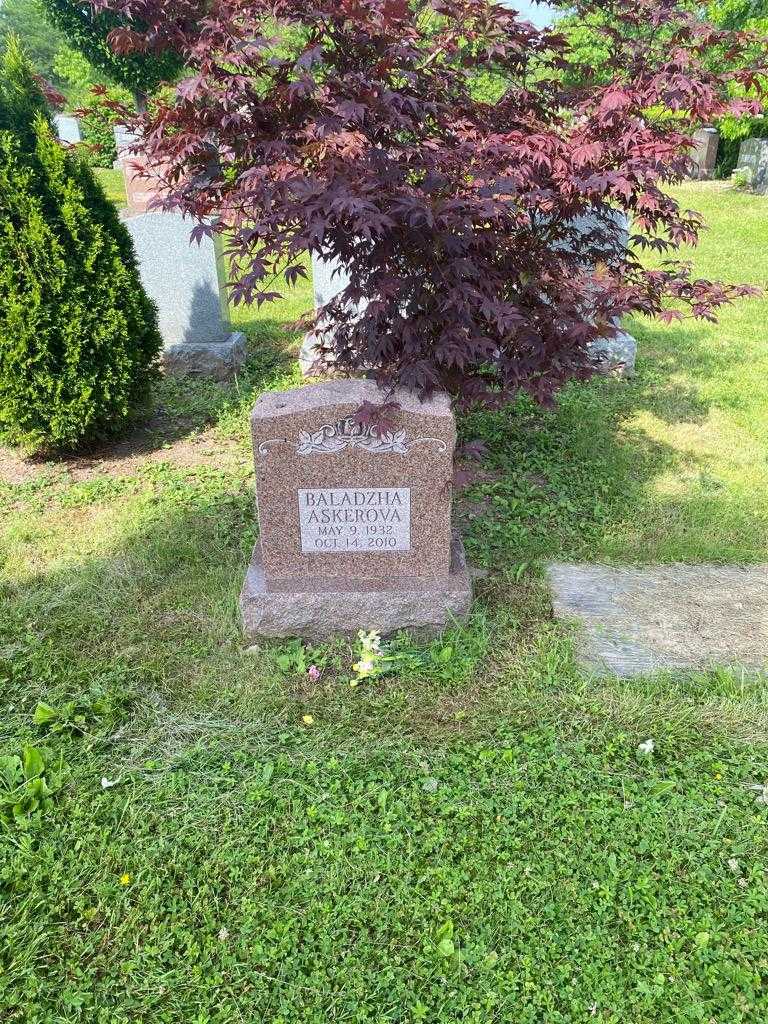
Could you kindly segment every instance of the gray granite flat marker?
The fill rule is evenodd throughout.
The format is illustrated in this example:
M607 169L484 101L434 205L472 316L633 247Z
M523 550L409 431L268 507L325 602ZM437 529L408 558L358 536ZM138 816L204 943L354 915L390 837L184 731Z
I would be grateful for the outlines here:
M565 620L575 620L579 627L577 646L580 664L595 672L626 677L668 669L701 670L719 665L760 671L768 669L768 565L745 567L709 565L660 565L642 569L609 567L600 565L554 563L547 567L555 617Z
M55 114L54 119L58 137L61 141L72 144L78 143L82 141L82 136L78 120L74 115L59 114Z
M449 399L440 395L425 403L404 391L394 393L399 406L391 432L361 427L351 419L364 401L380 403L385 396L368 380L343 380L261 395L253 410L252 423L260 535L239 601L247 639L297 635L314 639L371 628L386 634L402 628L433 633L467 616L471 602L471 585L460 538L451 534L451 475L456 432Z
M768 139L762 138L750 138L743 141L740 147L737 168L750 171L751 178L751 188L755 191L762 194L768 193Z
M215 240L203 238L199 244L190 242L191 222L174 213L150 212L122 218L132 237L137 256L141 280L149 296L157 306L160 331L164 341L162 360L166 372L175 375L193 375L210 376L220 380L228 379L240 369L245 357L245 341L243 333L231 331L221 261Z

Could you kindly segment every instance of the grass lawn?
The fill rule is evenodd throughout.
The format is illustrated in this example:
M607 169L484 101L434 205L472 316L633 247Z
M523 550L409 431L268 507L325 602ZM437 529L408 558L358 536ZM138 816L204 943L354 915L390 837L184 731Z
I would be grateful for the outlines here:
M111 168L95 168L94 173L101 184L108 198L119 207L126 205L126 199L123 173L121 169Z
M625 681L587 678L575 667L569 630L552 622L539 566L548 558L616 561L768 561L768 299L747 302L727 312L718 326L632 324L640 343L639 374L629 383L602 380L568 388L554 413L521 402L505 414L472 416L460 425L465 437L486 439L494 453L482 482L456 506L474 563L488 568L470 625L426 646L400 637L390 643L394 672L369 686L349 687L354 645L275 643L243 651L235 602L256 532L246 413L260 390L298 384L286 323L311 300L306 285L284 303L240 322L252 339L252 359L237 385L164 382L154 417L125 441L75 459L29 464L0 451L0 679L5 705L0 731L0 1020L28 1024L236 1024L257 1019L269 1024L410 1024L758 1022L768 1015L768 805L749 787L768 780L766 680L726 671ZM701 184L679 190L713 225L694 258L700 272L768 285L768 201ZM311 663L323 670L315 683L305 673Z

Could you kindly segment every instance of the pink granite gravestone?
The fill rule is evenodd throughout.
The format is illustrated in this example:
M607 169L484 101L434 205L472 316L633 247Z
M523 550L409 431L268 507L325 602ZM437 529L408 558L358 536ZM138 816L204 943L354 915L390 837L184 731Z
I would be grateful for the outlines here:
M451 533L451 480L456 428L448 397L442 395L424 403L405 391L394 394L397 408L391 431L360 427L352 418L363 402L381 403L385 398L371 381L343 380L262 395L253 410L252 422L260 535L240 599L246 638L295 635L316 638L363 629L436 631L467 616L471 601L471 587L461 540Z

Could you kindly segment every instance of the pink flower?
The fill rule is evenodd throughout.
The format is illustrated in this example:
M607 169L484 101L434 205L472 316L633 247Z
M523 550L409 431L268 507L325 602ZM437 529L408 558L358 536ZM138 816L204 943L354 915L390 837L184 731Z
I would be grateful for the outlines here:
M307 673L309 677L313 682L318 680L321 674L319 669L315 665L311 665L309 668Z

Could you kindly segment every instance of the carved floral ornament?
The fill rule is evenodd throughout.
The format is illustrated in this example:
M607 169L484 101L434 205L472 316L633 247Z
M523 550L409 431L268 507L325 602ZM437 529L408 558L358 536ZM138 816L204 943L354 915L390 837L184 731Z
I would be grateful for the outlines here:
M442 439L430 437L410 438L405 430L379 432L376 427L359 424L350 416L333 424L325 424L316 431L299 431L298 440L295 444L295 450L297 455L333 454L352 448L358 448L373 454L409 454L414 446L423 443L435 443L442 455L448 448ZM268 454L269 446L290 443L287 438L272 438L261 442L258 447L258 453L263 456Z

